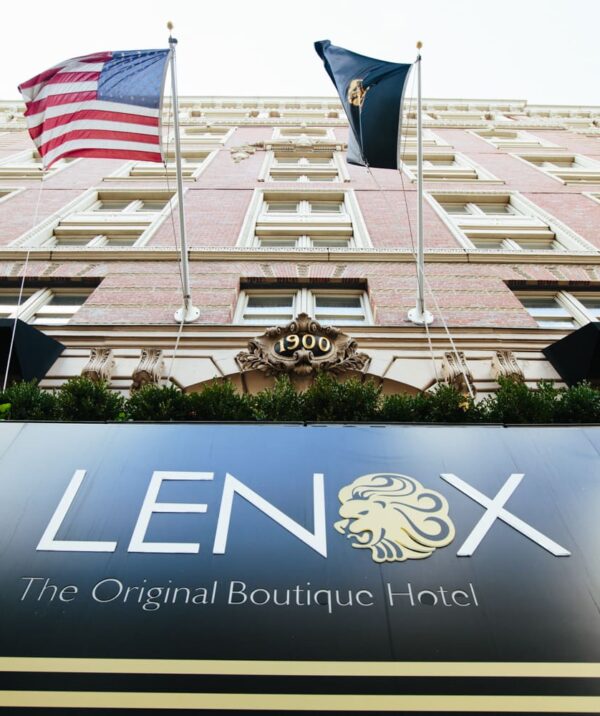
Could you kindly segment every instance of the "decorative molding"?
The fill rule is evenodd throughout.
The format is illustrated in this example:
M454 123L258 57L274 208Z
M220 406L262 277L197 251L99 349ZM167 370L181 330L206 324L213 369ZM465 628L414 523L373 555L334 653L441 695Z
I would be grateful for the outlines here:
M163 352L159 349L149 348L142 348L140 362L132 374L132 384L131 389L136 390L148 384L158 384L161 380L164 368L164 362L162 359Z
M257 149L264 149L264 142L258 142L253 144L246 144L230 148L231 157L236 164L248 158L255 153Z
M89 361L84 367L81 372L82 376L97 382L103 381L109 383L115 364L113 357L112 349L103 347L91 348Z
M301 313L293 321L282 327L274 327L267 329L263 335L249 341L247 351L241 351L236 357L236 361L242 372L257 370L269 375L289 374L304 375L313 375L325 371L337 374L350 371L365 372L370 362L370 357L364 353L357 352L357 342L337 328L330 326L323 326L305 313Z
M455 387L461 392L469 392L469 385L474 394L475 390L473 377L466 361L464 352L460 351L453 351L449 352L445 352L443 356L442 367L442 377L445 382Z
M524 381L524 375L522 370L513 351L507 350L497 350L492 358L492 373L495 379L502 377L507 378L511 378L515 380Z

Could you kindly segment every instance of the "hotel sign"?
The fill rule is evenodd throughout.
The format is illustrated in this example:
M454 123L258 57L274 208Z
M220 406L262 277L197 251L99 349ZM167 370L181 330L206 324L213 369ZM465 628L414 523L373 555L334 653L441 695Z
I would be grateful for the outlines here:
M366 668L371 677L394 667L438 679L443 664L476 664L498 678L497 664L526 666L545 664L545 676L565 677L565 668L595 669L600 661L600 563L597 556L600 543L600 428L536 428L391 426L3 424L0 428L0 660L1 670L35 672L50 660L59 672L72 658L105 665L133 659L147 665L161 663L214 664L239 664L274 664L264 672L273 675L285 664L316 664L313 679L333 668ZM589 696L589 680L578 680L574 694ZM285 677L299 676L293 665Z

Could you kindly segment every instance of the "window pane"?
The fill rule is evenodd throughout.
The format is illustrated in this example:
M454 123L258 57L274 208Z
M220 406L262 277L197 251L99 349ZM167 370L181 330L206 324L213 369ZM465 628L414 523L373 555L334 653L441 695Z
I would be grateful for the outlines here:
M345 237L335 238L326 238L312 239L311 243L314 247L327 248L348 247L350 242L350 237Z
M513 239L522 249L531 251L536 250L560 250L560 246L552 239L545 240Z
M362 308L361 300L359 296L329 296L325 294L315 295L315 304L317 308L344 308L357 310L361 310Z
M46 306L66 306L81 305L85 302L89 295L88 293L79 294L67 293L53 293L50 299L46 304Z
M283 307L293 307L293 295L289 294L288 295L258 296L249 295L247 305L248 308Z
M113 248L118 247L130 247L134 245L137 240L135 237L131 238L124 238L120 239L116 238L114 239L109 237L105 245L107 247Z
M560 304L555 297L534 297L530 298L522 298L520 299L522 303L532 316L541 315L564 316L569 316L567 309Z
M263 238L259 237L258 242L259 246L264 247L295 247L297 243L297 238Z
M483 213L491 215L500 214L508 214L512 213L510 208L508 204L493 203L481 203L476 205Z
M105 212L118 212L124 210L131 202L131 200L102 200L99 206L94 209L94 211Z
M0 290L0 304L3 306L13 306L22 305L34 292L30 290L23 290L19 301L19 290Z
M166 205L166 201L154 201L146 200L142 202L142 205L136 210L143 212L159 212L163 210Z
M311 202L311 211L314 213L340 213L342 206L341 202Z
M502 239L494 240L470 239L477 249L501 249L505 248L504 240Z
M296 213L298 208L298 202L268 202L267 207L267 213Z
M466 204L454 203L442 203L441 206L446 212L450 214L455 214L464 215L471 214Z
M590 314L592 314L596 319L600 318L600 298L594 298L577 295L576 294L576 298L583 304Z

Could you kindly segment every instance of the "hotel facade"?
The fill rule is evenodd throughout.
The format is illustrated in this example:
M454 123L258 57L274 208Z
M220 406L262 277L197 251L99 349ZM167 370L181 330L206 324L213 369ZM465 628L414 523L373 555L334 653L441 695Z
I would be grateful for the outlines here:
M347 122L337 99L318 97L183 97L180 101L185 216L193 302L201 311L198 321L180 326L173 314L182 304L172 114L167 102L163 119L166 165L91 159L61 160L45 173L26 131L22 104L8 101L0 103L0 318L20 318L66 346L40 384L50 389L79 374L102 379L124 394L146 383L172 383L191 393L215 378L230 378L241 391L255 392L271 384L277 372L288 372L300 387L318 370L276 366L261 353L261 338L270 327L281 327L280 336L299 314L341 330L335 372L340 375L360 375L380 382L384 392L420 392L446 381L481 398L496 390L500 375L518 376L532 386L542 379L562 380L541 350L600 317L600 107L540 106L517 100L423 100L426 303L435 320L428 328L411 323L407 316L416 299L416 102L407 99L401 145L403 171L368 170L346 164Z

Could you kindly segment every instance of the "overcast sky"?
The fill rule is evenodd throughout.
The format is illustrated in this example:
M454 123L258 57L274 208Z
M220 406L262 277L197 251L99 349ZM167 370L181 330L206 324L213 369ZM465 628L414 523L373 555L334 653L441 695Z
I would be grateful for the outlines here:
M526 99L531 103L600 105L600 0L283 0L168 0L102 0L98 2L63 0L26 2L10 0L3 12L4 28L1 49L0 99L18 98L18 83L67 58L103 50L123 50L166 46L166 20L174 21L178 47L179 95L333 95L333 88L311 43L324 38L360 53L391 61L413 62L416 40L423 40L423 92L425 97Z

